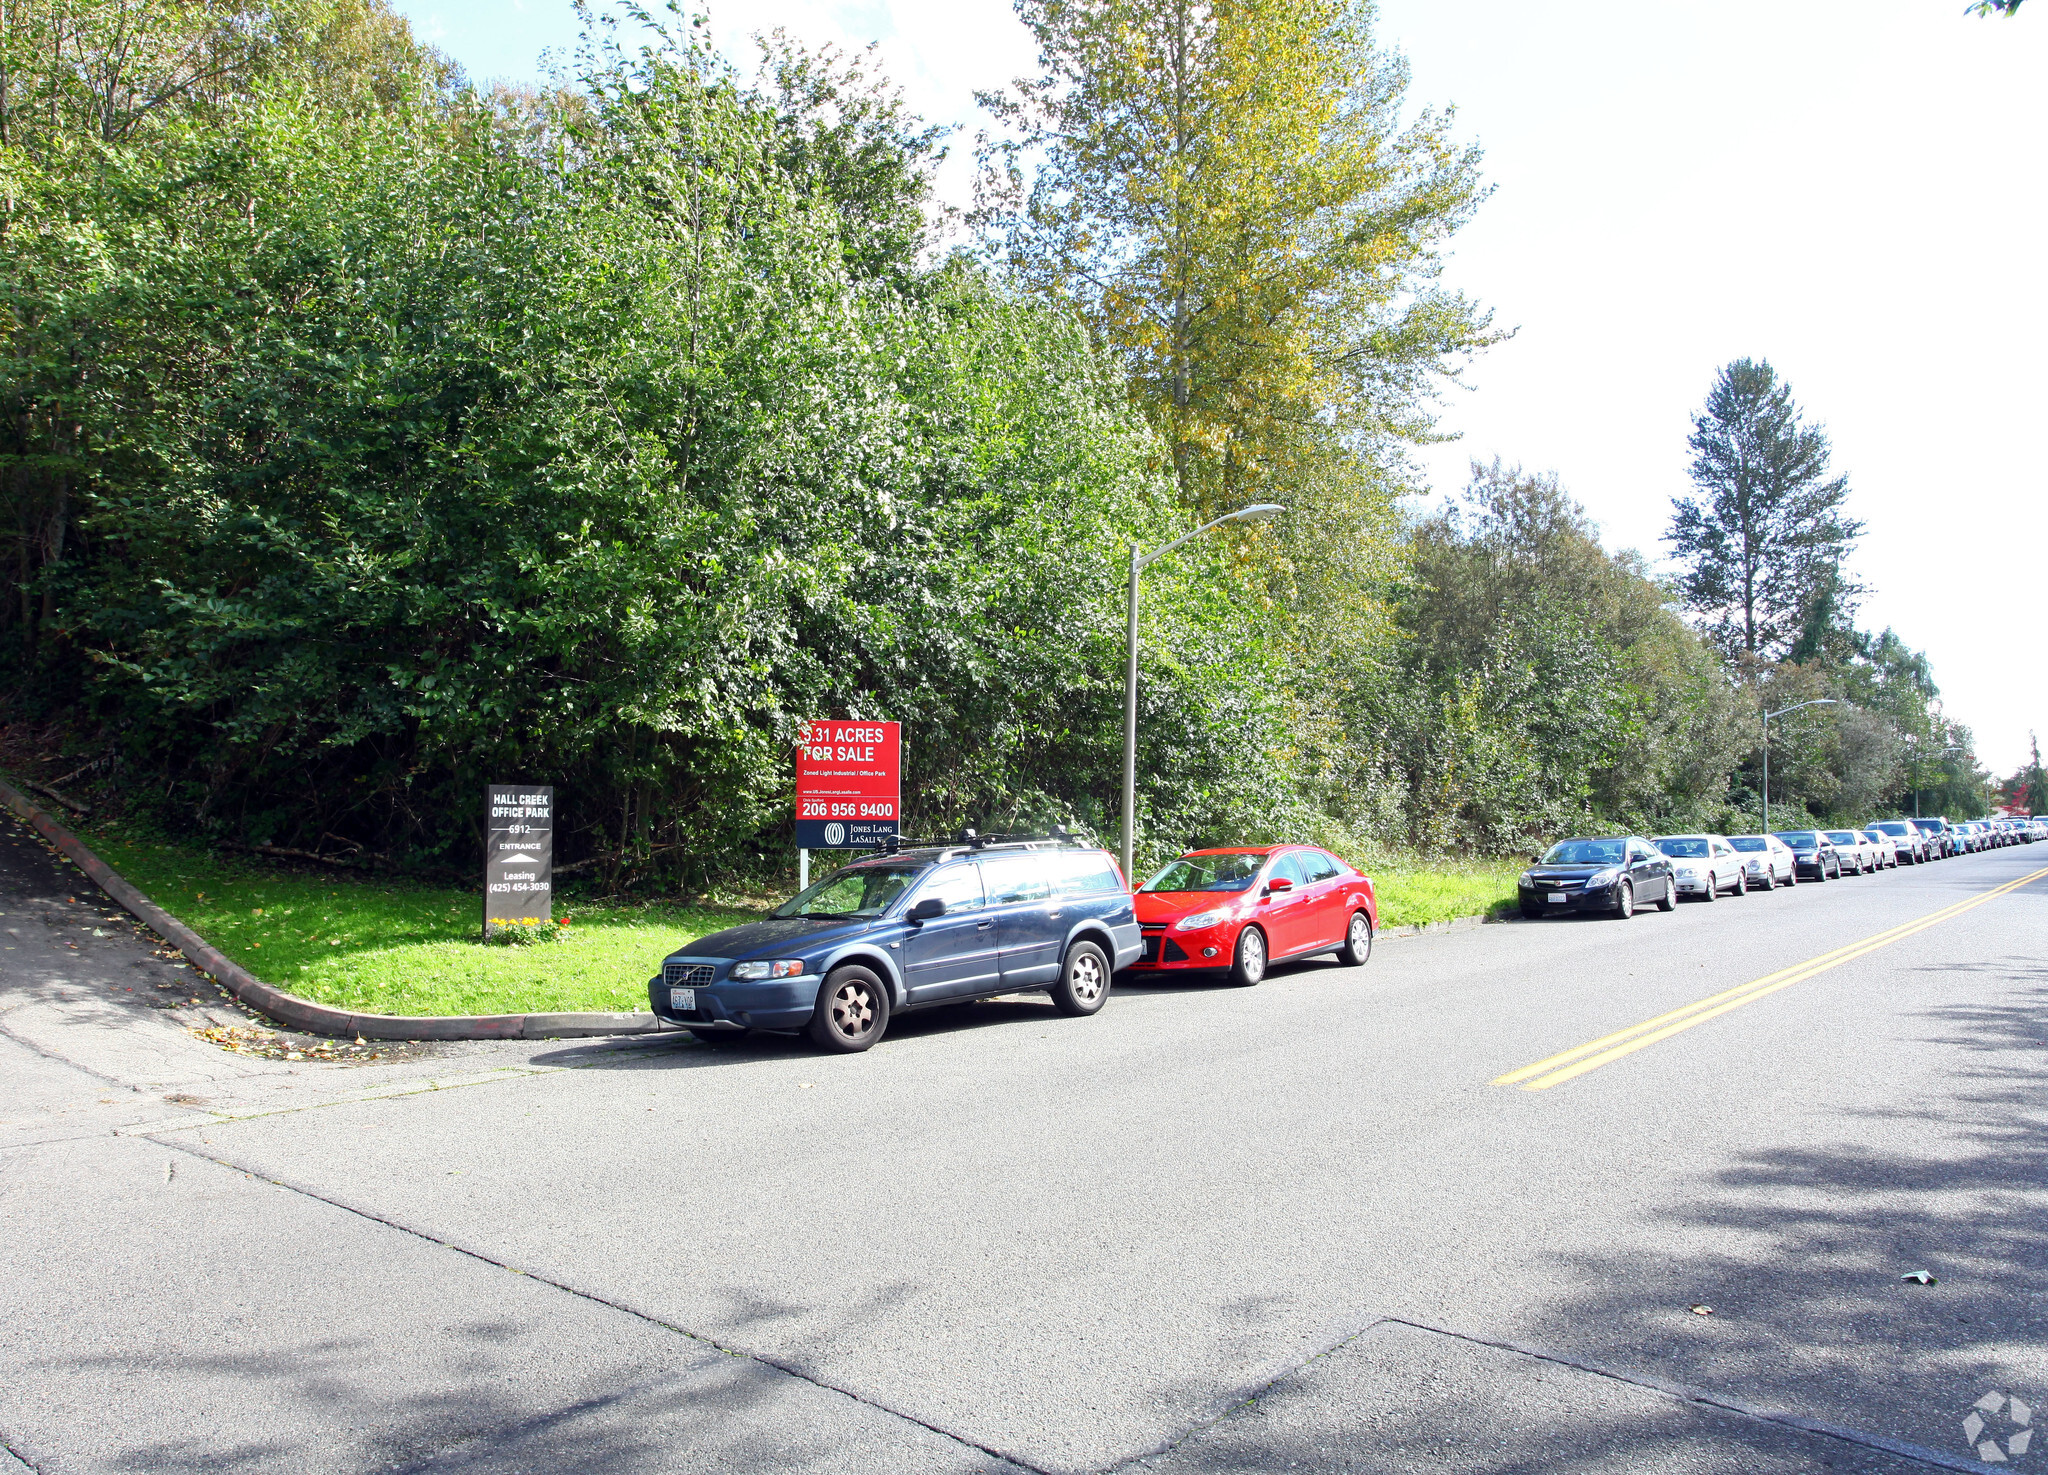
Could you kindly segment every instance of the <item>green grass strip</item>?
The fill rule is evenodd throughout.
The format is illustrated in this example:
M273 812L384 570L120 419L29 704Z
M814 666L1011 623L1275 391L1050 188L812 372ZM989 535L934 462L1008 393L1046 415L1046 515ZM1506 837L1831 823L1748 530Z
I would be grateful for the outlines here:
M526 946L485 945L479 942L481 902L477 892L356 876L310 875L210 854L198 848L106 825L78 831L90 847L146 894L256 976L299 996L345 1009L395 1015L446 1015L646 1009L646 983L666 954L685 942L760 915L732 908L662 905L605 906L557 902L558 914L573 919L562 941Z

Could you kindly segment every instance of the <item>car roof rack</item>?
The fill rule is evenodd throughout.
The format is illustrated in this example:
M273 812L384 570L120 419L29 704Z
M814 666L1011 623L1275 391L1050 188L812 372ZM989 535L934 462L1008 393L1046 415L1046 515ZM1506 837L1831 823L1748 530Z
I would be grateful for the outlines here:
M953 839L921 839L888 835L868 849L887 855L912 850L938 849L942 860L989 850L1015 851L1086 847L1090 842L1062 826L1053 826L1048 833L1000 833L983 835L973 828L964 829Z

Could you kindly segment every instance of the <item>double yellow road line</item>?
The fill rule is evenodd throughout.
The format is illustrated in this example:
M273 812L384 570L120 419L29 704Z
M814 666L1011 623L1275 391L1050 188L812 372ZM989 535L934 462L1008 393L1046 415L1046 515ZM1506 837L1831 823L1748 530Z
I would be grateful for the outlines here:
M1552 1088L1723 1014L1925 930L2048 875L2047 867L1971 898L1764 977L1695 1002L1503 1075L1491 1083L1498 1086L1519 1086L1526 1091Z

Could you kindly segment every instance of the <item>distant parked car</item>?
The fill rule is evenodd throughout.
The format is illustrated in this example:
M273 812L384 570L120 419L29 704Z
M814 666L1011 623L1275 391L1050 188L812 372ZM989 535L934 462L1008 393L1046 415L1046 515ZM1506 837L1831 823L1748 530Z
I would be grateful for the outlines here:
M1518 885L1520 909L1525 919L1596 911L1627 919L1640 904L1654 901L1661 910L1672 911L1677 903L1673 861L1638 835L1609 837L1562 840L1551 846L1532 868L1521 875Z
M1930 846L1929 859L1943 859L1957 854L1955 837L1947 832L1947 821L1941 817L1924 817L1916 816L1910 822L1928 839Z
M1841 862L1842 873L1860 875L1865 874L1874 869L1871 852L1874 848L1867 845L1858 832L1847 830L1834 830L1820 832L1832 843Z
M1878 821L1867 828L1884 837L1893 845L1895 863L1918 864L1928 859L1928 838L1909 822L1904 820Z
M668 956L648 987L653 1013L709 1042L760 1030L805 1032L822 1050L862 1052L881 1039L894 1013L1020 990L1044 989L1064 1015L1091 1015L1103 1008L1115 968L1137 961L1143 947L1130 893L1110 854L1060 838L1006 841L990 837L954 845L918 844L855 862L829 874L760 920L697 939Z
M1868 848L1877 870L1895 869L1899 863L1895 847L1889 837L1868 826L1855 831Z
M1844 863L1827 832L1804 830L1806 831L1772 832L1794 852L1797 873L1800 878L1821 881L1840 878Z
M1190 852L1168 864L1137 891L1136 912L1143 934L1143 954L1131 965L1135 974L1158 970L1228 970L1229 982L1245 987L1260 983L1271 961L1329 953L1356 967L1369 959L1377 926L1377 902L1370 879L1324 850L1300 845L1222 848Z
M1681 896L1693 895L1711 903L1724 892L1739 896L1746 892L1747 877L1742 858L1726 838L1716 835L1699 834L1655 837L1652 843L1673 861L1676 889Z
M1747 886L1751 888L1775 889L1779 885L1794 886L1798 880L1795 853L1774 835L1753 834L1728 837L1728 842L1744 859Z

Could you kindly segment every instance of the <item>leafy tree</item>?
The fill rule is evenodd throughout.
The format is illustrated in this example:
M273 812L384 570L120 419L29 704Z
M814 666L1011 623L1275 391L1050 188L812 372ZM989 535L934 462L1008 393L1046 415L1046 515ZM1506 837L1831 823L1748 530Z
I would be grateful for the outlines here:
M1396 699L1377 711L1382 737L1400 756L1410 836L1425 847L1520 848L1547 834L1595 822L1636 825L1658 818L1702 824L1720 803L1730 763L1743 742L1733 694L1714 653L1674 615L1638 555L1607 553L1585 513L1550 475L1532 476L1497 462L1477 466L1465 494L1414 530L1413 586L1398 607L1402 626L1414 639L1405 688L1430 694L1425 701Z
M1687 607L1698 615L1725 652L1748 665L1787 657L1796 649L1815 650L1847 620L1859 588L1843 572L1843 563L1862 531L1862 523L1843 515L1848 479L1829 473L1830 447L1822 429L1805 424L1789 390L1768 363L1742 359L1723 368L1691 433L1693 495L1678 499L1666 538L1682 568L1679 587Z
M1403 125L1407 67L1372 44L1369 8L1358 0L1260 0L1213 8L1182 0L1016 0L1040 47L1041 74L982 101L1017 130L1010 147L1043 157L1028 197L1018 198L1018 173L1001 178L983 213L1012 269L1037 289L1078 304L1094 332L1127 364L1135 396L1164 437L1183 502L1207 511L1272 495L1316 491L1317 465L1382 437L1427 435L1430 382L1491 338L1485 313L1436 285L1441 246L1481 200L1477 151L1451 142L1449 115L1423 111Z
M39 607L0 648L9 710L67 717L76 742L112 756L129 794L227 840L466 865L481 784L526 774L563 790L564 860L612 876L708 877L786 854L790 742L808 716L888 716L909 723L912 824L1103 817L1116 790L1122 627L1115 550L1177 522L1156 441L1130 406L1121 376L1071 315L1017 296L965 261L927 269L914 258L924 135L824 62L785 58L784 85L753 91L688 37L632 58L597 46L574 88L520 96L450 92L427 57L411 91L379 92L375 60L277 64L213 106L153 121L150 137L3 155L20 184L0 252L13 317L0 379L11 417L45 436L0 446L0 489L67 487L65 511L21 495L6 506L18 542L64 530L8 592ZM1267 643L1245 638L1244 588L1210 563L1157 569L1146 652L1148 793L1158 844L1282 821L1293 801Z
M2037 736L2030 732L2030 760L2001 786L2000 797L2004 806L2011 811L2032 816L2048 814L2048 769L2044 769Z

